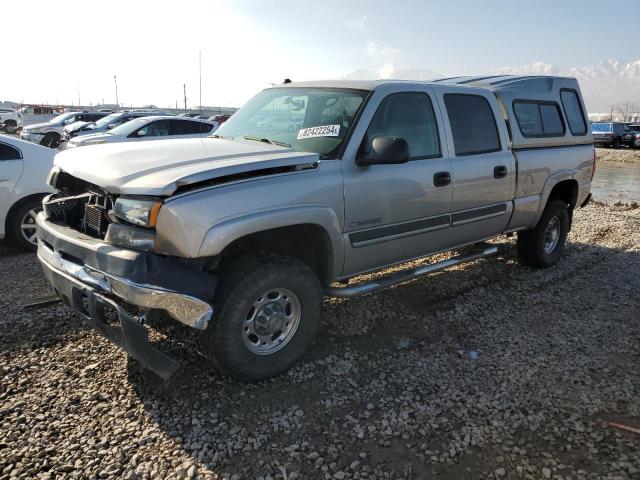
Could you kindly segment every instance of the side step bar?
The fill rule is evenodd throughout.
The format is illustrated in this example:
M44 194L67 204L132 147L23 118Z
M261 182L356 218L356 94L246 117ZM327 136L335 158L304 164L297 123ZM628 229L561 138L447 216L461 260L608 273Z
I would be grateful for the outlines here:
M328 296L349 298L369 293L401 283L418 278L418 277L482 258L496 254L499 249L495 246L484 246L482 250L467 254L454 257L450 259L427 265L415 269L399 272L388 277L379 279L372 282L344 287L326 287L324 293Z

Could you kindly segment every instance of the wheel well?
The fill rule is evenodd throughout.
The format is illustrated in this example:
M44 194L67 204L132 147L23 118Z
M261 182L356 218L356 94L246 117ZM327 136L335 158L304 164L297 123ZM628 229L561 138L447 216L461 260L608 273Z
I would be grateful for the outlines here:
M23 205L28 202L39 198L41 199L47 195L47 193L35 193L37 194L32 194L22 198L13 204L9 210L5 219L5 232L7 232L9 227L9 223L11 222L13 217L18 209Z
M562 181L555 185L551 191L548 200L561 200L568 204L570 209L574 208L576 204L578 195L578 182L572 179Z
M277 228L251 234L234 241L223 250L220 261L216 269L222 269L228 261L245 253L252 252L279 254L292 257L304 263L315 272L321 283L326 284L331 274L332 251L328 233L320 225L310 224L297 225Z

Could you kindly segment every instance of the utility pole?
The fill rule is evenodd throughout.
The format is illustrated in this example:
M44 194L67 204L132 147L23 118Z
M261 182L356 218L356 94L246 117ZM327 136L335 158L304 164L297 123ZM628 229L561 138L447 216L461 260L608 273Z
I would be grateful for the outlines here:
M186 84L183 84L184 102L184 109L186 113L187 107L187 103L186 88Z
M201 98L202 90L202 80L201 59L201 52L199 49L199 105L200 115L202 115L202 96Z
M116 106L116 109L119 108L118 90L117 79L116 75L113 76L114 80L115 88Z

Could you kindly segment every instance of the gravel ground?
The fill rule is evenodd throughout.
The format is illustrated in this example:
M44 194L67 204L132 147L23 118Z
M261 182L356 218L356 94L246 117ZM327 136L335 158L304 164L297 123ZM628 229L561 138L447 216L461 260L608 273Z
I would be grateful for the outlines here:
M0 478L127 478L332 479L603 478L640 478L640 435L609 427L607 421L640 428L640 294L640 209L593 204L577 212L566 255L557 267L535 271L517 264L512 240L504 239L500 255L362 298L327 301L319 337L303 360L284 376L258 385L241 385L208 370L197 351L187 349L190 334L175 328L179 341L166 345L185 365L170 382L164 383L89 329L63 305L27 310L20 305L50 293L34 257L4 249L0 256L1 359L0 400Z
M622 148L618 149L604 148L597 148L597 156L598 160L628 163L640 163L640 149Z

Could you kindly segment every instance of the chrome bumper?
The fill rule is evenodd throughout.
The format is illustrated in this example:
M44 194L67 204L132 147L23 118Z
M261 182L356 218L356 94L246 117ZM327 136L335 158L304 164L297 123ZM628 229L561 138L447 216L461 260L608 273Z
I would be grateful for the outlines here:
M198 298L173 291L154 286L135 283L123 278L106 273L85 265L80 265L64 259L61 255L47 247L43 242L38 241L38 257L44 268L58 273L62 273L93 289L102 294L114 295L129 304L143 308L159 309L163 310L180 322L197 329L205 329L213 314L213 310L210 304Z

